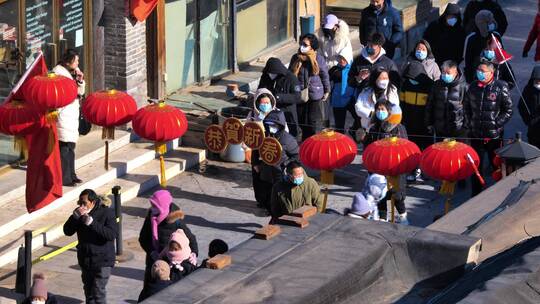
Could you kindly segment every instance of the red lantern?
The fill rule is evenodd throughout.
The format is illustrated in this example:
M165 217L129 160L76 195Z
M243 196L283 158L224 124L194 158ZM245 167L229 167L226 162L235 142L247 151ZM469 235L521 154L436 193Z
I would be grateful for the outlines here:
M362 157L364 165L368 171L392 177L398 176L412 171L417 168L420 158L420 149L412 142L406 139L394 137L389 138L385 138L374 142L365 149Z
M166 180L164 162L163 156L166 152L166 142L181 137L187 131L188 123L184 113L177 108L167 105L162 100L158 103L154 103L138 110L134 115L132 123L135 133L144 138L150 140L155 141L156 151L160 155L161 175L161 183L162 187L166 187Z
M476 167L479 163L479 157L475 150L471 147L463 143L451 139L447 139L442 142L437 143L430 146L423 151L420 163L420 166L423 172L434 179L443 181L440 191L441 194L448 196L445 205L445 213L448 213L450 206L450 197L453 195L456 181L465 179L475 173L475 169L468 159L468 154L473 160Z
M108 170L108 161L109 139L114 139L114 131L116 126L125 124L132 120L133 116L137 110L137 106L135 100L129 95L123 92L115 90L109 90L91 93L86 99L82 108L83 115L87 120L93 124L103 127L102 135L102 139L105 139L105 169Z
M25 100L35 105L41 109L52 110L54 118L57 114L54 110L66 106L75 100L78 94L77 87L74 80L63 76L52 73L45 76L40 75L32 77L23 87Z
M21 101L13 100L12 101L1 105L0 108L0 132L9 135L15 136L14 141L14 148L24 153L26 159L28 148L25 138L23 137L32 133L44 125L43 116L30 105Z
M321 182L328 184L333 184L333 175L332 170L344 167L351 163L357 154L357 145L352 139L342 134L332 130L326 129L320 133L312 136L305 140L300 147L300 158L303 164L312 169L321 170Z
M393 189L399 191L399 176L407 173L417 168L420 158L420 150L417 145L407 139L393 137L382 139L374 142L367 146L363 153L362 157L364 165L368 171L387 176L388 182ZM395 199L392 195L391 204L391 221L395 222Z

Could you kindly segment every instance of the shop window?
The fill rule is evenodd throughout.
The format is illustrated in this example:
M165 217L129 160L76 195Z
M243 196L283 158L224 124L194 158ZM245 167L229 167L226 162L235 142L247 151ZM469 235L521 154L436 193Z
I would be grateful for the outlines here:
M294 13L294 0L237 0L237 47L238 61L241 63L254 59L258 54L283 42L293 37Z

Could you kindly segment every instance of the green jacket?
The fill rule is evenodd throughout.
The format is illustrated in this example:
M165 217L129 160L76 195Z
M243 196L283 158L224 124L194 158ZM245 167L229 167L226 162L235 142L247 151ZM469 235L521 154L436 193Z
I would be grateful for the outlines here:
M272 217L276 218L288 214L301 207L306 205L311 206L316 206L319 212L322 212L323 202L323 197L318 184L315 180L304 174L304 181L301 185L297 186L287 181L280 181L273 186L271 200L271 211Z

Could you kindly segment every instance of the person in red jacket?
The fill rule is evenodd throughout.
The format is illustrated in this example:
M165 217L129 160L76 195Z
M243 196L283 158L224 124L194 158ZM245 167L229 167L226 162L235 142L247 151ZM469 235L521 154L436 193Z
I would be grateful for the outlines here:
M524 46L523 51L523 57L527 57L529 51L534 43L535 39L537 43L536 48L536 52L534 60L536 61L540 61L540 2L539 0L538 7L538 12L535 18L534 24L533 25L528 36L528 38Z

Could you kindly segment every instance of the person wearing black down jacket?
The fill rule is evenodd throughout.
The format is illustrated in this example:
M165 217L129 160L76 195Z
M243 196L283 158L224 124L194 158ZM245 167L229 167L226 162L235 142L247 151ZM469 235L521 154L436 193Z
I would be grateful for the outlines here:
M540 66L538 65L533 68L531 77L524 89L522 95L523 96L518 105L518 109L522 118L524 123L528 126L528 131L527 135L529 143L539 148L540 148Z
M428 41L431 46L433 54L438 65L440 65L447 60L451 60L459 64L463 59L463 51L466 35L462 23L460 8L458 4L449 3L444 13L435 21L431 22L424 33L424 39Z
M370 0L370 5L362 10L359 28L360 30L360 40L363 45L367 45L367 39L376 32L383 34L385 41L384 48L389 58L393 59L395 52L395 48L400 44L403 37L403 28L401 18L399 12L386 0Z
M476 71L477 80L470 85L464 99L464 107L465 115L469 124L470 134L472 138L471 145L476 151L480 158L480 169L484 160L491 164L497 148L501 147L503 134L504 126L510 119L513 113L512 106L512 102L508 86L504 81L496 80L494 76L495 67L490 62L483 62L478 67ZM482 188L478 179L472 178L472 195L474 196L481 192ZM489 154L486 160L484 154Z
M106 286L111 273L111 270L115 263L115 247L114 242L118 232L117 224L114 211L103 203L103 198L99 197L93 190L87 189L80 193L78 204L79 205L63 226L63 231L66 236L71 236L76 233L78 238L77 253L78 263L82 272L82 278L86 303L106 303Z
M297 104L302 103L301 98L301 87L297 77L285 67L285 65L277 58L272 57L267 62L260 78L258 89L264 88L270 90L276 100L276 107L284 112L290 134L294 137L298 139L299 132L298 127Z
M442 73L441 78L435 82L429 94L426 106L424 123L430 134L436 135L438 140L446 138L458 138L459 141L466 142L463 138L468 137L468 131L466 128L466 120L464 112L463 102L467 88L464 75L455 62L449 60L443 63L441 67Z

